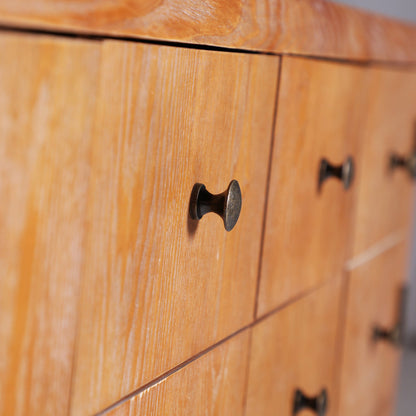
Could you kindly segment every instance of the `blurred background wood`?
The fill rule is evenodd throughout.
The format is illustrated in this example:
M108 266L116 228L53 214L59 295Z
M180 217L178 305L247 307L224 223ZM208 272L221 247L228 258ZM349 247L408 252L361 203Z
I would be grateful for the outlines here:
M400 313L401 290L407 278L407 245L402 243L353 270L349 273L346 293L345 325L343 329L344 335L342 354L340 358L341 368L339 408L337 414L341 416L349 416L355 414L388 416L394 413L400 351L397 346L383 340L376 340L372 337L375 326L385 329L393 329L398 321Z

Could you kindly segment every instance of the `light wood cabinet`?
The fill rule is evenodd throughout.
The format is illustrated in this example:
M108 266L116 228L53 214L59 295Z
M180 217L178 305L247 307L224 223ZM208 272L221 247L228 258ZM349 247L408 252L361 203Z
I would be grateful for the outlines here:
M178 1L153 2L112 0L102 4L94 1L6 0L0 4L0 320L0 415L247 415L313 416L319 406L325 416L385 416L393 412L399 348L388 343L388 330L396 327L400 306L399 292L405 280L416 163L416 110L415 27L320 0ZM227 233L220 215L238 218L235 228ZM223 193L234 180L240 183L241 195ZM294 412L294 403L303 393L305 409ZM210 193L192 193L202 183ZM404 166L391 168L391 155Z

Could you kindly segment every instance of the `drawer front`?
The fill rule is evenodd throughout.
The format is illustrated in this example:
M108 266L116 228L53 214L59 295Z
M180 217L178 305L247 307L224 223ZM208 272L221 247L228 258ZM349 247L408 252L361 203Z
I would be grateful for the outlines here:
M0 319L0 415L60 415L68 413L79 289L83 259L90 149L99 69L99 48L96 42L75 41L48 37L4 34L0 36L1 57L0 62Z
M401 168L390 169L390 156L394 154L408 158L416 151L416 73L373 68L369 70L368 93L369 101L359 160L357 170L357 209L355 227L354 255L357 255L393 233L401 232L405 234L411 229L410 225L412 214L413 182L408 170Z
M399 359L399 349L387 341L375 340L373 334L375 328L390 330L397 324L401 310L400 297L405 272L406 256L406 245L401 244L352 271L349 277L348 299L345 319L340 391L340 408L339 415L346 416L357 414L365 416L385 416L393 414Z
M247 405L247 416L256 415L292 415L295 392L298 388L307 396L311 397L319 395L326 388L328 404L326 416L336 414L335 409L334 369L338 361L336 356L337 348L337 337L340 300L340 279L331 281L321 288L264 320L253 328L249 370ZM306 412L301 414L310 414Z
M301 293L318 285L326 280L340 275L346 257L352 218L351 212L355 185L354 180L346 191L343 181L336 177L327 178L318 190L318 179L322 158L326 158L331 164L340 165L350 156L356 159L358 143L362 128L363 114L361 103L364 98L360 92L365 84L365 72L363 68L296 58L283 58L282 69L268 204L258 310L260 315ZM344 174L344 179L352 177Z
M72 409L74 413L92 413L100 410L245 325L253 318L267 172L279 60L275 57L248 55L106 41L103 46L99 101L93 148L88 219L88 232ZM241 215L234 229L227 233L219 216L209 213L198 222L189 220L190 193L195 183L203 183L211 193L223 192L233 178L239 181L243 197Z
M247 364L249 341L249 333L246 331L222 344L198 359L154 385L141 392L128 401L108 412L108 416L159 415L203 416L226 415L234 415L238 416L244 414L244 399L247 371Z

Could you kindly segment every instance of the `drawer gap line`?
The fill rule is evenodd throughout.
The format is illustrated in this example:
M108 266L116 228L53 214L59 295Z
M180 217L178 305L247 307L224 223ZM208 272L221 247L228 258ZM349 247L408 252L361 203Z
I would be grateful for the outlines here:
M224 338L210 346L188 359L162 374L139 388L133 391L97 413L94 415L99 416L104 415L148 389L158 384L165 379L218 347L238 335L262 322L271 316L290 306L300 300L312 294L325 286L329 282L327 282L308 290L304 291L266 313L260 317Z
M375 258L381 254L389 250L399 244L405 240L405 233L402 229L401 231L396 232L389 235L370 247L366 250L360 254L354 257L346 262L345 267L346 271L351 271Z
M276 125L277 121L278 105L283 61L284 60L279 59L278 74L277 74L275 98L273 113L273 119L271 131L271 135L269 149L269 158L268 162L266 184L264 205L263 208L263 215L261 235L257 277L255 296L255 302L253 314L253 319L256 319L258 311L259 294L260 290L262 266L264 246L267 218L268 205L270 188L272 165L274 148Z

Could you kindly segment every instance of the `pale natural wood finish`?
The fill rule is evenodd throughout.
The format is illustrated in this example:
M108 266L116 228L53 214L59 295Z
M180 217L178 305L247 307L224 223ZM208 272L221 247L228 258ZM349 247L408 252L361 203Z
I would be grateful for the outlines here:
M98 113L94 144L88 218L88 240L72 410L76 414L98 411L250 322L253 316L267 174L279 59L274 57L193 50L110 41L104 43L103 50ZM223 192L232 178L239 180L243 197L242 213L236 227L228 234L217 214L208 214L197 225L189 222L188 207L191 190L195 182L203 182L212 193Z
M249 340L249 332L245 331L221 345L154 385L147 389L128 401L108 412L107 416L159 415L158 416L175 414L183 416L200 416L244 415L244 397L247 373L247 367Z
M334 279L321 288L289 306L267 318L252 329L252 339L250 360L246 416L257 415L291 415L295 389L300 388L310 396L318 394L322 388L327 388L329 396L328 416L336 414L334 406L334 370L337 363L337 328L340 309L340 279Z
M389 167L389 159L392 152L405 156L410 155L416 145L416 72L371 68L368 72L366 115L366 122L362 133L360 157L357 162L357 199L353 256L357 255L387 236L394 232L401 231L405 234L409 234L412 215L413 183L407 172L401 169L396 169L393 173Z
M343 416L357 415L370 416L385 416L393 414L396 382L397 378L399 355L399 349L384 342L372 342L372 330L375 324L388 328L393 327L398 320L400 289L406 276L407 252L407 244L401 244L350 273L348 295L344 333L345 340L343 348L340 389L341 393L339 401L340 405L338 415Z
M258 314L261 315L298 294L320 284L328 279L340 276L347 253L352 223L352 207L355 183L346 191L339 180L331 178L324 183L322 189L318 193L318 175L321 158L326 157L331 163L341 164L349 154L356 158L364 114L362 104L365 94L365 68L289 57L283 58L270 186L265 232L264 250L262 262Z
M3 34L0 38L2 57L0 61L0 268L0 415L65 415L69 404L70 387L80 279L84 255L85 216L87 201L90 150L100 54L100 50L96 42Z
M261 51L368 60L407 62L416 62L416 27L408 23L404 23L323 0L203 0L109 0L104 2L95 0L85 0L81 2L76 0L3 0L0 4L0 23L18 26L101 34L116 35L256 50Z

